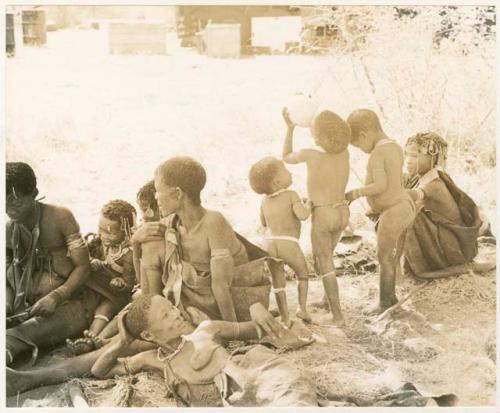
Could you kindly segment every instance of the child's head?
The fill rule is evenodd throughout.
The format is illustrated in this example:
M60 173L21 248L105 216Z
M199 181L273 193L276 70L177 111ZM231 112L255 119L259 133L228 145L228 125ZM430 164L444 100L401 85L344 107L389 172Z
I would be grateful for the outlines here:
M409 138L408 139L405 145L405 156L407 172L411 175L422 175L435 167L445 168L447 153L447 142L440 136L433 132L427 132L425 133L419 133Z
M349 144L350 136L350 129L348 124L338 115L330 111L323 111L314 118L311 128L311 132L316 144L329 153L339 153L345 150Z
M377 115L374 111L367 109L359 109L350 114L347 120L351 130L351 144L366 153L371 153L376 143L375 139L384 133Z
M267 157L262 159L253 165L252 166L249 173L249 179L252 189L259 194L271 194L281 189L284 189L290 186L292 182L292 177L290 172L288 171L283 162L274 157Z
M153 179L142 186L139 190L137 194L137 202L139 206L142 216L143 221L147 222L150 221L158 221L160 217L158 205L155 196L155 189Z
M112 200L103 206L99 222L99 235L104 246L117 245L121 244L125 239L129 239L132 234L132 228L134 227L136 211L134 207L128 202L121 200Z

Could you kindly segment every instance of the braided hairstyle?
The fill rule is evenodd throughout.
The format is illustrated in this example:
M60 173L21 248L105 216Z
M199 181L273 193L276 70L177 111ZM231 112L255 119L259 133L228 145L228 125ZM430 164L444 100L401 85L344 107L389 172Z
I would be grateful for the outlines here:
M323 111L314 118L313 123L313 129L317 144L327 152L337 154L345 150L349 144L351 133L349 125L338 115L330 111Z
M6 162L6 191L7 195L12 193L16 195L32 195L36 196L38 193L36 176L31 166L23 162Z
M270 156L262 159L253 165L252 166L249 172L249 179L251 188L258 194L265 194L270 195L273 191L273 186L272 182L282 162L276 158Z
M432 132L425 132L423 133L418 133L408 138L405 147L409 145L416 144L418 147L420 152L431 156L433 160L433 166L438 166L444 168L446 164L447 156L448 145L445 139L436 133Z
M135 225L135 221L136 211L132 205L126 201L122 200L112 200L103 206L101 210L101 214L105 217L113 221L120 223L120 227L125 233L127 239L130 239L132 235L132 229Z

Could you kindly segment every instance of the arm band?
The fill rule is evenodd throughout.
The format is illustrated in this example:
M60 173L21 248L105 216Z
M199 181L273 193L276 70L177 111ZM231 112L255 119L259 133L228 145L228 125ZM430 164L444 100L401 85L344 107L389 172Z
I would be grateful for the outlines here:
M70 251L81 248L85 248L86 244L80 233L79 232L77 233L71 234L65 237L66 245L68 249L68 251Z
M229 249L215 249L211 250L211 257L212 259L229 257L231 256L230 253Z

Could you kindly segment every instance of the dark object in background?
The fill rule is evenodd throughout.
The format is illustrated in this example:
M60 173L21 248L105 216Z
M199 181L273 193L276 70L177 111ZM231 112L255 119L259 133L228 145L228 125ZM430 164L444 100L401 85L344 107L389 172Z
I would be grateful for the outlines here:
M6 53L8 57L14 57L15 55L15 43L14 20L14 14L8 13L6 15Z
M46 23L45 12L40 10L23 10L22 13L23 38L23 42L25 45L40 46L45 45L47 40L46 31Z

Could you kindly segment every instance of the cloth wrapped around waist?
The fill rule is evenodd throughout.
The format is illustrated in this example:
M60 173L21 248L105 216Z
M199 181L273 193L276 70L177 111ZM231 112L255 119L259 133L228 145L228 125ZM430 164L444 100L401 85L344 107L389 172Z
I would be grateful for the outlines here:
M275 260L270 257L265 257L234 267L233 281L230 290L238 321L246 321L250 320L249 308L253 304L260 301L267 309L269 305L269 296L271 288L269 260ZM181 299L184 307L192 306L202 311L208 315L210 319L222 319L211 288L211 274L208 272L199 272L189 263L182 261L182 276Z

